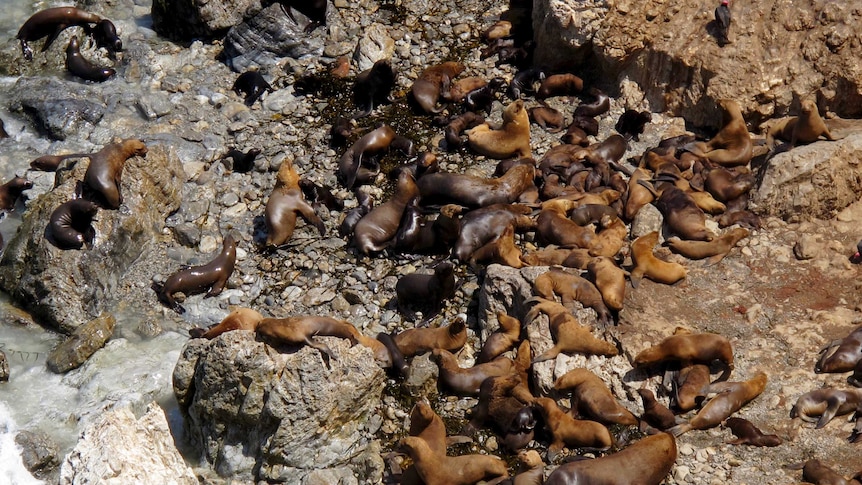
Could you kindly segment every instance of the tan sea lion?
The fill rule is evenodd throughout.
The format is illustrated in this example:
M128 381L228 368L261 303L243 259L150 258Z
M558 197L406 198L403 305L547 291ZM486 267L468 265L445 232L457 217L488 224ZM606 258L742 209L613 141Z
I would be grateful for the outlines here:
M231 234L224 237L222 250L213 260L203 265L182 269L170 275L162 285L154 283L153 288L156 292L158 300L181 315L186 310L174 299L173 294L179 292L189 295L207 291L205 297L217 296L221 293L233 272L236 259L236 241Z
M212 339L226 332L237 330L255 331L259 322L264 318L259 312L248 308L240 307L233 310L218 324L208 329L194 328L189 331L191 338L201 338Z
M601 256L611 258L617 255L624 246L627 240L628 233L628 229L626 225L620 218L615 215L612 216L606 215L601 218L600 223L601 229L594 240L592 247L588 248L590 256ZM607 206L597 206L601 208Z
M120 189L121 176L126 160L134 156L145 156L147 152L147 147L141 140L133 139L126 139L119 143L108 144L97 152L90 155L90 163L84 175L84 184L95 191L100 197L105 208L117 210L123 201Z
M516 100L508 105L502 113L503 123L499 130L494 130L486 123L477 126L467 131L469 146L475 151L481 155L496 159L501 159L513 157L531 157L530 132L530 124L529 117L522 100Z
M577 368L568 372L556 380L553 387L559 391L571 391L572 409L583 415L600 422L607 424L636 425L639 420L627 409L620 405L607 386L600 378L586 368Z
M615 262L610 258L603 256L591 259L587 266L587 270L591 276L594 283L600 292L607 307L616 311L622 310L626 291L626 272L617 266Z
M830 422L834 417L847 414L856 410L858 405L862 402L862 389L854 389L842 390L831 388L813 390L800 396L791 411L790 418L799 418L807 422L817 422L815 429L820 429Z
M476 360L477 363L488 362L505 352L512 349L520 339L521 323L517 318L510 316L503 312L497 312L496 316L499 328L487 337Z
M717 101L722 111L722 127L718 133L707 142L696 142L685 147L693 153L706 158L712 162L725 166L745 165L751 160L753 144L739 105L736 101L728 99L721 99Z
M683 367L693 363L700 363L708 365L717 360L723 363L726 371L716 380L726 380L734 368L734 361L732 348L728 339L721 335L713 333L686 333L673 335L664 339L659 343L640 352L633 361L634 367L647 366L662 362L679 362Z
M629 273L633 288L637 288L641 278L645 276L654 281L664 284L673 284L685 278L687 273L685 266L675 263L662 260L655 256L653 249L658 241L658 231L653 231L638 238L631 243L631 256L635 265Z
M533 284L534 293L547 300L554 300L554 294L559 295L564 306L569 306L576 300L586 308L592 308L597 314L597 322L604 327L613 322L613 318L598 289L589 281L579 276L559 268L550 268L547 272L537 277Z
M725 420L725 426L729 428L736 437L736 439L727 442L728 444L739 445L743 444L752 446L773 447L782 444L783 440L775 434L765 434L752 423L746 419L734 417L730 417Z
M472 253L468 261L472 267L480 263L489 264L495 263L505 265L514 268L520 268L525 265L521 260L521 249L515 244L514 237L514 226L510 224L497 239L487 243Z
M456 357L445 349L432 349L431 354L431 360L437 364L439 369L438 383L447 389L459 395L476 396L479 392L482 382L488 378L510 374L513 370L512 360L504 356L498 357L491 361L483 363L478 363L468 369L460 367Z
M415 81L411 87L411 93L414 99L424 112L429 114L434 113L438 113L442 110L436 107L437 102L440 98L441 92L447 90L450 82L465 69L464 65L458 62L449 61L441 64L431 66L425 69Z
M543 415L545 427L552 437L552 441L549 445L547 452L549 461L553 461L556 456L564 447L577 448L585 447L597 449L606 449L613 445L613 438L607 428L599 422L588 420L579 420L574 418L560 408L552 398L541 397L534 400L534 408Z
M815 101L811 99L806 99L801 102L801 114L797 117L788 117L777 121L768 128L766 136L767 145L770 149L774 148L776 138L789 142L791 147L801 144L808 144L818 140L822 136L831 141L838 140L830 131L821 117Z
M407 171L402 171L398 179L395 192L389 200L375 207L355 225L353 241L355 245L360 252L367 255L373 252L378 252L388 247L390 241L396 234L404 211L410 200L420 194L411 174Z
M674 237L667 240L668 246L675 252L684 256L689 259L708 259L708 265L716 264L722 260L739 241L749 236L750 232L746 229L741 227L737 227L716 238L711 241L696 241L684 240Z
M323 222L315 212L313 208L305 199L299 183L299 176L295 170L291 161L287 158L280 166L275 187L266 203L264 220L267 231L266 247L277 247L283 245L291 238L295 228L298 215L317 228L321 236L325 234L325 227Z
M528 113L530 120L538 125L546 131L550 133L557 133L561 131L565 125L564 115L559 111L553 108L545 106L539 106L528 109Z
M469 92L486 86L488 83L484 77L472 76L449 83L448 89L443 91L441 95L446 101L458 103L462 102Z
M675 405L680 411L685 412L698 407L706 396L706 390L710 384L711 378L710 369L708 365L700 364L694 364L681 367L672 382L673 388L673 397Z
M314 336L328 336L348 339L354 345L360 343L358 336L359 332L353 325L346 321L324 316L309 315L307 316L294 316L283 318L264 318L259 321L255 330L258 336L262 337L270 344L294 346L306 345L320 351L325 364L329 366L330 358L336 357L325 343L313 340Z
M525 317L525 323L531 322L539 312L545 313L549 318L550 331L555 340L554 345L548 350L534 358L532 363L536 363L554 359L561 353L581 353L589 355L602 355L609 356L618 355L619 351L615 346L610 343L593 336L589 327L582 326L566 307L553 301L536 298L530 300L537 302Z
M427 400L423 398L416 403L411 410L410 415L410 426L408 432L409 436L414 436L420 438L425 441L431 451L436 454L445 456L447 442L445 425L440 417L431 407ZM424 484L415 467L411 465L403 471L400 483L402 485L420 485Z
M28 60L32 60L32 51L28 42L48 37L40 51L45 52L63 29L74 26L87 26L91 23L95 24L101 20L100 16L72 7L65 6L45 9L35 13L21 26L16 36L20 43L23 56Z
M640 180L648 180L652 175L643 168L639 168L634 171L629 180L628 187L626 194L625 204L623 214L626 221L631 221L642 207L652 202L655 198L654 194L649 190L638 182Z
M446 327L430 328L415 328L407 329L394 336L394 341L404 357L408 358L421 353L429 352L435 349L442 349L452 351L460 349L466 342L467 337L465 317L459 316Z
M709 385L708 394L716 394L716 396L709 400L688 423L677 425L669 430L674 436L678 436L692 429L701 430L715 427L731 415L763 392L768 378L764 372L758 372L755 376L744 382L719 382Z
M472 485L480 481L508 475L508 468L505 462L496 456L477 454L452 457L436 454L422 438L408 436L400 441L399 448L405 450L414 461L414 465L421 479L428 485Z

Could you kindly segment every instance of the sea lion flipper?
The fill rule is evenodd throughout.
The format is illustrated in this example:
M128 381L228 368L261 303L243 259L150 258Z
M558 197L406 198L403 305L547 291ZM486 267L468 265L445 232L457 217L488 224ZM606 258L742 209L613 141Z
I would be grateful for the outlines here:
M67 26L66 24L59 24L53 32L48 36L41 49L40 52L46 52L50 46L58 36Z
M831 396L826 400L827 404L827 408L826 408L817 422L815 429L820 429L827 425L836 415L840 406L844 401L844 399L836 396Z

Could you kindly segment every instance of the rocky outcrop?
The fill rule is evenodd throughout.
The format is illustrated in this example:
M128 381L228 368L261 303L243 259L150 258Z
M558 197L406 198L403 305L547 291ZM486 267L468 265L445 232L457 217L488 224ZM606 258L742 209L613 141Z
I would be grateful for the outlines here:
M64 373L81 365L95 352L104 345L113 333L116 322L114 316L108 313L104 313L99 317L77 328L69 338L50 352L46 362L48 369L57 374Z
M153 28L161 35L176 40L191 40L195 38L213 38L222 35L230 28L262 8L262 2L258 0L231 0L217 1L195 0L153 0L152 5Z
M157 403L150 403L145 415L138 420L129 408L116 408L106 412L90 424L74 448L66 457L61 467L59 484L64 485L95 483L154 483L196 485L198 481L193 471L185 462L175 446L164 412Z
M327 469L338 477L352 468L364 470L360 476L368 476L371 482L379 481L382 465L379 454L365 452L370 445L366 424L379 405L384 384L384 373L376 364L370 351L361 345L351 346L347 340L322 337L337 357L330 361L331 368L325 367L318 350L307 346L291 353L256 341L253 332L231 331L211 340L192 338L183 350L173 373L174 391L185 419L185 426L192 445L199 449L219 475L242 480L265 480L269 482L315 483L312 477Z
M35 130L54 140L64 140L77 134L91 132L105 115L106 105L98 90L79 83L70 83L48 77L34 78L22 78L17 81L5 103L10 111L23 113Z
M56 188L30 204L17 234L9 243L0 260L0 286L11 295L17 305L27 308L38 322L67 333L98 316L112 303L126 271L142 252L148 250L164 225L165 218L179 207L181 186L186 176L176 155L168 146L151 146L146 158L135 157L128 160L123 171L121 187L125 200L119 211L99 210L94 225L96 237L92 248L77 250L62 250L49 243L45 235L50 215L59 205L73 198L77 185L82 179L90 160L82 157L69 172L61 175Z

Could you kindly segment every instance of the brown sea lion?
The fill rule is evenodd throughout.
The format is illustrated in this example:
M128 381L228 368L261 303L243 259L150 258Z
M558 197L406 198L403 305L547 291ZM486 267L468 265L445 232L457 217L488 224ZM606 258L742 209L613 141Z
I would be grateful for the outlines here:
M116 71L112 68L107 68L96 65L84 58L80 52L80 48L77 36L72 36L66 49L66 56L65 65L67 70L73 75L88 81L98 82L102 82L115 75Z
M613 438L607 428L602 424L596 421L575 419L561 409L553 399L544 397L534 399L534 407L543 417L546 430L551 434L552 440L547 449L548 461L553 461L556 456L564 447L577 448L585 447L597 449L605 449L613 445Z
M677 448L675 438L667 433L659 433L644 438L618 452L594 459L571 461L560 466L549 475L544 485L612 484L659 485L667 477L677 458Z
M608 308L617 311L622 310L625 298L626 286L626 272L617 266L615 262L610 258L603 256L591 258L591 260L586 267L595 285L601 293L603 300Z
M862 325L842 339L833 341L828 345L821 349L819 359L814 368L816 373L840 373L852 371L862 359Z
M521 260L521 249L515 244L514 237L514 226L510 224L499 237L487 243L473 252L467 262L474 268L479 264L500 264L515 268L520 268L525 265Z
M525 265L532 266L548 266L563 265L563 263L573 251L578 251L578 249L559 248L552 245L527 253L523 254L521 258ZM587 250L581 249L587 257L587 259L592 259L587 255Z
M222 251L211 261L203 265L182 269L170 275L162 285L154 283L153 288L156 292L158 300L181 315L186 310L174 299L173 294L179 292L189 295L207 291L206 297L216 296L221 293L234 270L236 258L236 242L232 235L224 236Z
M448 89L445 90L441 93L441 97L446 101L458 103L462 102L469 92L485 86L489 83L484 77L472 76L449 83Z
M728 444L739 445L746 445L768 447L774 447L783 443L783 440L775 434L765 434L752 423L746 419L734 417L730 417L725 420L725 426L728 427L737 439L729 441Z
M658 197L656 205L663 215L665 222L672 232L687 240L711 241L714 236L712 232L706 228L705 222L706 218L705 214L697 205L693 198L687 193L674 186L668 186L663 189Z
M704 259L708 258L708 265L716 264L722 260L738 242L748 236L750 233L746 228L737 227L716 238L709 242L703 241L694 241L682 240L675 237L667 240L668 246L675 252L684 256L689 259Z
M194 328L189 331L191 338L201 338L212 339L226 332L237 330L255 331L259 322L264 318L259 312L248 308L240 307L233 310L218 324L208 329Z
M420 194L411 174L407 171L402 171L399 176L395 191L390 199L374 208L355 225L353 241L360 253L367 255L373 252L379 252L387 247L396 234L404 211L411 199Z
M474 252L495 238L505 230L507 226L514 225L516 230L526 230L534 227L535 223L529 215L532 211L528 206L517 204L496 204L471 211L464 215L461 220L461 229L452 252L456 259L466 263Z
M366 158L366 166L370 158L388 149L396 137L396 133L389 125L383 124L358 139L339 159L337 177L340 183L347 189L352 189L356 182L365 183L377 172L378 168L368 169L363 167L363 158Z
M418 189L421 196L421 204L426 206L430 205L455 203L470 208L478 208L485 207L495 204L509 204L518 200L519 196L533 185L534 169L528 165L515 165L500 177L496 178L479 177L465 174L441 172L427 174L419 178L417 182Z
M454 150L461 147L464 144L460 134L466 130L475 127L485 122L485 116L469 111L452 119L447 125L445 129L445 138L448 150Z
M464 65L458 62L449 61L441 64L431 66L425 69L415 81L411 87L411 93L413 98L424 112L428 114L441 112L436 106L441 95L441 91L445 91L449 83L459 74L465 69Z
M721 99L717 102L722 111L722 127L718 133L707 142L695 142L684 147L696 155L706 158L712 162L725 166L731 166L746 165L751 160L753 145L745 121L742 116L741 109L736 101L728 99Z
M141 140L133 139L126 139L119 143L108 144L97 152L90 155L90 163L84 175L84 184L96 192L105 208L112 209L118 209L123 201L120 186L122 171L126 160L134 156L145 156L147 152L147 147Z
M264 219L267 232L266 246L271 248L283 245L291 238L295 228L298 215L316 227L321 236L325 234L325 227L323 222L315 212L313 208L305 199L299 184L299 177L290 160L285 160L279 168L276 184L266 204Z
M668 408L657 401L653 392L648 389L638 389L638 393L642 399L644 411L641 417L642 422L660 431L666 430L682 422ZM645 429L641 428L642 432Z
M602 326L607 326L613 322L613 318L598 289L589 281L579 276L559 268L550 268L549 271L537 277L533 284L534 293L548 300L554 300L554 294L559 295L564 306L570 306L573 301L577 301L586 308L592 308L597 314L597 322Z
M428 485L472 485L480 481L508 475L508 468L505 462L496 456L476 454L451 457L434 453L425 441L421 438L409 436L400 441L399 448L405 450L414 461L414 465L421 479Z
M595 99L590 103L580 103L574 111L574 116L583 116L594 117L606 113L610 108L610 100L609 96L597 88L593 87L586 92Z
M352 344L360 343L358 336L359 332L353 325L346 321L324 316L309 315L307 316L294 316L283 318L264 318L258 322L255 330L258 336L263 337L268 343L277 345L300 346L305 345L319 350L325 363L328 368L330 359L336 357L325 343L312 340L316 336L327 336L343 338L350 340Z
M37 40L47 36L48 37L40 51L45 52L60 33L66 28L74 26L85 26L91 23L96 23L102 20L100 16L72 7L56 7L42 10L32 15L20 28L16 36L20 43L23 56L28 60L32 60L32 51L28 42Z
M455 285L454 264L447 262L442 262L435 267L433 274L412 273L402 276L397 282L395 288L399 311L403 314L408 314L408 308L413 307L429 308L431 312L426 316L426 320L439 312L442 307L444 301L453 297L455 293Z
M710 370L709 366L701 364L694 364L681 367L672 381L673 391L672 397L675 405L680 411L685 412L698 407L706 396L706 390L710 384L711 378Z
M499 328L490 334L486 339L476 360L477 363L488 362L507 351L512 349L520 339L521 323L517 318L508 315L503 312L497 312L496 316Z
M466 323L464 316L459 316L446 327L430 328L415 328L407 329L394 336L394 341L404 357L408 358L421 353L429 352L435 349L442 349L450 351L455 351L463 347L467 340Z
M455 356L446 350L434 348L431 352L431 360L438 365L439 371L438 384L455 393L461 395L475 396L479 394L480 387L485 378L506 375L512 372L513 368L512 360L504 356L497 357L491 361L483 363L478 363L469 368L461 368Z
M524 447L533 439L536 420L531 407L518 398L517 388L522 385L522 381L518 374L512 372L499 376L491 377L482 382L480 387L478 401L470 421L461 432L472 437L490 417L495 428L502 437L502 441L506 448L514 451Z
M692 363L700 363L708 365L717 360L724 364L725 370L717 380L722 381L727 379L734 368L734 361L732 348L728 339L721 335L713 333L684 333L670 336L664 339L659 343L638 353L633 362L634 367L647 366L662 362L679 362L684 367Z
M803 469L802 479L807 483L811 483L817 485L859 485L860 483L856 478L858 474L854 478L849 480L818 460L816 459L810 459L803 463L792 465L785 467L791 469Z
M590 250L594 248L597 240L594 230L588 226L581 226L567 217L567 213L577 205L571 200L561 198L546 201L542 203L541 210L536 219L536 238L542 244L546 245L551 244L568 248L581 248Z
M418 198L414 198L407 206L402 216L402 220L393 241L392 248L398 251L416 254L448 254L458 237L461 225L459 216L463 209L461 206L451 204L441 207L440 212L433 221L428 221L418 203Z
M718 166L710 169L706 173L704 181L704 189L716 199L721 202L728 202L737 198L749 192L753 188L756 181L754 174L750 171L743 171L739 173L732 172L726 168Z
M425 441L431 451L437 455L445 456L447 442L445 425L442 420L432 408L425 398L416 402L410 413L410 426L408 431L408 435L418 437ZM400 482L401 485L420 485L424 484L415 467L411 465L403 471Z
M550 97L563 96L569 96L577 94L581 92L583 88L583 80L579 77L573 74L567 73L562 74L554 74L546 77L542 82L536 94L536 99L543 100Z
M658 231L653 231L638 238L631 243L631 255L635 266L630 270L630 277L633 287L637 288L642 277L646 277L659 283L666 284L673 284L685 278L687 273L685 266L675 263L662 260L655 256L653 249L658 241Z
M550 331L555 340L554 346L534 358L532 363L536 363L554 359L561 353L582 353L588 355L602 355L609 356L618 355L619 351L615 346L610 343L593 336L590 328L581 325L566 307L553 301L536 298L531 300L537 302L524 318L525 324L530 323L540 311L548 315Z
M29 189L33 186L32 182L22 177L16 176L0 186L0 211L9 211L13 209L22 192Z
M634 171L629 180L628 189L626 192L623 216L627 221L632 221L635 216L642 207L652 202L655 198L654 193L638 182L641 180L648 180L651 176L649 172L643 168L639 168Z
M500 129L494 130L486 123L477 126L467 131L469 147L480 154L490 158L499 159L514 157L531 157L530 132L530 124L529 117L522 100L517 100L507 105L502 114L502 125Z
M556 380L553 387L559 391L571 391L572 409L583 415L600 422L607 424L636 425L639 421L632 413L618 402L604 382L592 372L584 368L577 368L568 372Z
M595 223L600 223L605 216L612 218L617 217L617 212L615 208L604 204L581 204L570 213L569 218L579 225L584 226Z
M388 59L380 59L375 62L371 68L361 72L357 75L353 88L353 98L354 102L361 111L353 116L355 118L366 116L372 112L374 108L390 101L390 94L395 85L396 75Z
M755 376L744 382L718 382L710 385L707 393L717 395L708 401L689 422L678 425L669 430L674 436L678 436L692 429L701 430L717 426L736 411L761 394L765 387L768 378L764 372L758 372Z
M806 99L801 102L801 113L798 117L794 116L777 120L770 125L766 134L767 146L773 150L776 138L790 143L791 148L800 144L808 144L818 140L822 135L827 140L839 140L830 131L821 117L815 101L811 99Z
M105 48L111 57L115 59L115 54L123 50L122 40L117 33L115 25L108 19L101 19L92 28L85 24L84 28L88 35L92 36L99 48Z
M842 390L829 388L811 391L800 396L791 410L790 418L799 418L807 422L817 422L815 429L820 429L830 422L834 417L847 414L856 410L858 405L862 402L862 389L854 389Z
M559 111L553 108L545 106L541 106L528 109L528 113L530 120L538 125L546 131L550 133L557 133L561 131L565 125L564 115Z
M599 256L611 258L617 255L627 242L628 230L627 226L620 218L615 215L611 216L605 214L600 221L601 230L596 236L590 248L588 248L590 256Z
M499 20L493 24L482 33L482 38L489 42L491 42L497 39L508 37L511 35L513 24L507 20Z
M61 204L51 213L46 231L46 238L60 249L80 249L85 244L92 244L95 238L95 230L91 224L98 210L98 206L90 201L83 199L75 199Z

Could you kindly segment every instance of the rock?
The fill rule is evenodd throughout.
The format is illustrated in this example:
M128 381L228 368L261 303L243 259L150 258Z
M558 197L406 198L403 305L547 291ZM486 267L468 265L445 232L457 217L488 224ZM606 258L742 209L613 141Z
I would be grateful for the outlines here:
M0 350L0 382L8 382L10 375L10 370L8 360L4 351Z
M70 338L63 342L51 351L46 362L48 369L55 373L60 374L76 368L83 364L91 355L104 346L113 333L116 321L113 315L105 313L99 317L75 329Z
M195 38L212 38L220 36L231 27L238 24L246 18L262 8L262 2L258 0L229 0L214 2L195 0L153 0L152 5L153 29L161 35L176 40L191 40Z
M61 467L59 484L66 485L93 483L164 483L196 485L198 481L193 471L184 461L174 443L164 411L157 403L153 402L148 406L146 414L138 420L128 408L113 409L104 413L87 427L72 451L67 455Z
M83 177L89 162L84 159L76 164L54 190L42 196L31 204L16 235L8 244L0 260L0 286L11 295L17 305L26 307L38 322L68 334L77 327L101 314L113 301L126 271L144 251L153 251L151 241L160 234L166 217L179 208L181 187L184 177L178 157L168 146L150 145L146 158L134 157L127 161L122 176L121 189L125 199L121 210L100 210L94 223L96 238L93 247L79 250L61 250L49 243L44 236L50 215L58 205L74 197L75 187Z
M25 468L37 477L42 478L55 471L60 463L58 456L58 448L56 444L46 433L39 431L22 430L18 432L15 438L15 442L21 449L21 457Z
M257 340L251 332L235 331L226 333L212 340L191 339L183 350L173 374L174 389L192 445L201 451L219 475L240 480L260 480L301 483L303 477L320 470L367 465L350 463L368 447L362 429L379 405L386 375L375 363L371 352L361 345L351 346L347 340L321 337L335 354L327 370L317 349L305 346L293 353L281 352Z
M395 47L395 42L390 35L386 26L376 23L363 30L363 36L360 38L353 56L356 63L357 72L361 72L371 68L376 61L384 59L389 59L393 56Z
M224 40L224 54L226 64L234 71L241 72L252 66L270 66L276 64L283 57L299 58L305 56L322 54L324 41L322 30L318 28L310 34L304 32L308 20L299 13L295 13L298 24L285 14L278 3L273 3L256 15L230 29Z
M810 234L802 234L800 238L797 241L793 248L794 254L798 260L808 260L814 258L822 249L817 237Z
M654 231L661 231L664 219L660 211L652 204L647 204L639 210L633 219L630 231L632 240Z
M89 86L49 77L39 78L19 78L12 90L7 101L10 110L23 112L37 131L54 140L63 140L84 133L83 139L105 115L106 107L102 95L95 89Z

